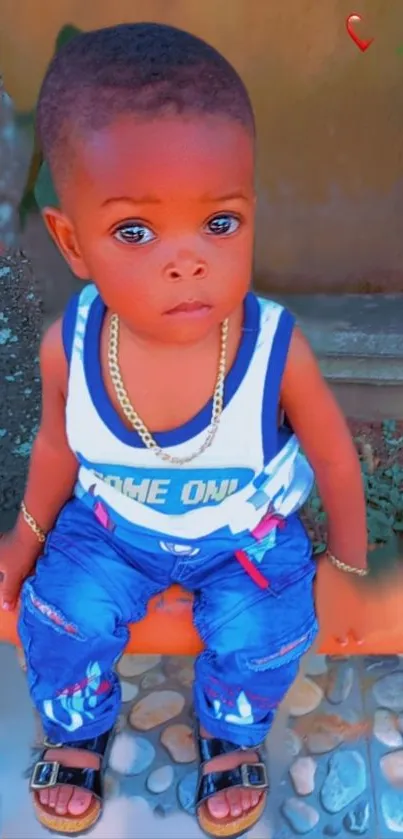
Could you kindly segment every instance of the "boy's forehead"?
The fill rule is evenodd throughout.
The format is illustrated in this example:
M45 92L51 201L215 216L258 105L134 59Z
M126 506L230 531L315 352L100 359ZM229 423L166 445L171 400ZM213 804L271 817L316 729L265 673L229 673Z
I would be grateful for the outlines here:
M217 197L224 195L229 191L248 190L253 184L254 154L253 138L241 124L227 118L198 116L191 118L157 118L148 120L130 117L124 117L101 129L82 136L76 146L74 156L75 180L93 192L102 203L120 195L155 196L177 195L179 188L185 188L187 193L197 195L215 193Z

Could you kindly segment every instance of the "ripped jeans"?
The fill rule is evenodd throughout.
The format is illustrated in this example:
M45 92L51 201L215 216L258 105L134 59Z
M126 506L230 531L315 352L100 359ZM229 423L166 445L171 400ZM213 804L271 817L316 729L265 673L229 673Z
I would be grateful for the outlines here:
M276 544L260 556L259 570L270 582L269 589L260 589L229 551L213 557L200 551L196 556L176 556L162 550L147 554L110 533L80 501L73 499L63 508L33 575L24 582L18 629L27 660L29 689L47 735L53 742L72 742L95 737L113 727L120 709L120 684L113 668L129 640L128 624L144 618L149 600L176 581L194 594L194 621L205 646L195 665L194 702L196 715L209 733L244 747L260 745L270 729L277 708L297 676L301 656L311 645L318 631L313 598L314 565L310 542L299 519L293 515L276 534Z

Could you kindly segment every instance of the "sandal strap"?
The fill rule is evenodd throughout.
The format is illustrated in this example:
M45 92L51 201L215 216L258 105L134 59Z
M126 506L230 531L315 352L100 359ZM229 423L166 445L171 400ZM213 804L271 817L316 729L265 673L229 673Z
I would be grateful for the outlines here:
M248 750L253 750L257 755L260 762L262 759L260 746L241 746L227 740L220 738L204 738L198 732L197 737L197 743L200 762L202 766L206 763L215 758L223 755L232 754Z
M45 751L49 749L57 749L61 748L66 749L75 749L92 753L101 758L104 757L113 731L113 727L106 732L97 736L97 737L90 739L64 743L60 742L52 742L50 738L45 737L43 744ZM41 760L43 760L43 756L42 754Z
M40 761L36 762L30 782L30 789L39 791L56 787L57 786L71 786L88 791L102 801L103 795L102 775L100 769L92 769L61 766L57 761Z
M243 748L227 740L219 738L204 738L198 734L197 742L200 760L202 765L217 757L238 752L243 750Z
M265 791L269 789L269 785L266 766L262 761L257 763L243 764L230 770L226 770L209 772L201 776L199 781L196 800L198 806L206 800L220 792L237 787L241 787L258 791Z

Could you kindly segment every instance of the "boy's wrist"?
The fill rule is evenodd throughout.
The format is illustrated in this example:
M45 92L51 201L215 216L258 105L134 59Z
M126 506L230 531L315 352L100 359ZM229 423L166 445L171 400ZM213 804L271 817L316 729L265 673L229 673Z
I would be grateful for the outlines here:
M21 548L23 552L33 557L39 556L43 548L43 541L38 540L38 537L31 527L28 525L21 512L20 513L13 529L13 536L16 542Z
M362 563L354 561L355 562L346 562L337 556L328 548L317 555L317 559L325 559L338 570L345 573L348 573L357 577L363 577L368 575L369 571L366 559Z
M36 538L39 543L44 543L46 540L46 533L35 518L31 514L27 508L24 501L22 501L20 507L21 515L24 522L32 532Z

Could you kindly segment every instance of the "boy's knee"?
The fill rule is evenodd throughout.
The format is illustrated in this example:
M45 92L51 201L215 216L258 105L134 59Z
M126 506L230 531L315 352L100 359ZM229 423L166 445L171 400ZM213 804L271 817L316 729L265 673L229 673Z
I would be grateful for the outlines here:
M249 615L243 615L211 634L207 643L208 651L219 659L222 664L243 674L244 678L253 678L268 671L298 668L300 660L312 645L317 635L317 624L315 618L302 628L289 634L284 632L284 628L280 626L269 628L267 622L263 623Z
M299 659L314 642L318 629L313 599L307 595L307 580L302 580L294 586L292 593L288 588L281 596L267 595L243 602L239 600L232 612L224 608L219 617L211 616L210 625L205 637L206 646L221 657L231 655L242 662L246 672L259 672L280 667L289 661ZM299 594L298 609L294 605Z
M284 672L298 670L300 661L302 657L308 650L311 646L316 636L316 626L314 626L286 642L268 643L258 646L241 650L237 654L242 670L246 673L257 674L275 670Z

